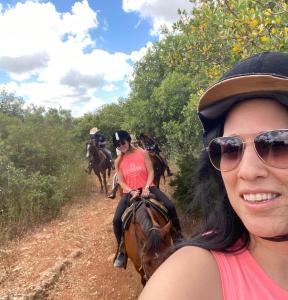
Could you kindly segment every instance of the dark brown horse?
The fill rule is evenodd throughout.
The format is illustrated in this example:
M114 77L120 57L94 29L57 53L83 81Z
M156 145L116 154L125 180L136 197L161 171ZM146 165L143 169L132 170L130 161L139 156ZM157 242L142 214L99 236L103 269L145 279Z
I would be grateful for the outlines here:
M159 156L159 155L154 152L150 151L149 154L150 157L152 162L154 173L154 179L153 181L156 187L159 188L160 184L161 177L163 176L164 180L164 184L165 182L165 174L166 166L163 161Z
M106 195L108 193L107 184L107 171L108 173L108 177L110 177L111 169L112 168L111 163L108 158L101 149L98 148L95 142L96 141L88 141L86 145L86 157L90 160L92 169L93 169L95 174L98 178L101 186L101 192L103 192L103 184L104 186L105 191Z
M173 243L171 236L171 223L166 216L164 206L161 210L157 209L159 204L155 205L155 201L142 198L137 198L137 199L130 208L130 214L132 214L129 225L127 225L124 231L124 242L127 255L133 263L136 269L140 273L143 286L162 262L162 255L166 249L168 249Z
M154 179L153 181L155 185L159 188L161 177L163 176L165 183L165 170L167 169L167 165L164 160L161 156L160 153L160 149L157 143L151 137L146 134L142 133L139 138L142 145L144 149L148 151L152 162L154 173Z

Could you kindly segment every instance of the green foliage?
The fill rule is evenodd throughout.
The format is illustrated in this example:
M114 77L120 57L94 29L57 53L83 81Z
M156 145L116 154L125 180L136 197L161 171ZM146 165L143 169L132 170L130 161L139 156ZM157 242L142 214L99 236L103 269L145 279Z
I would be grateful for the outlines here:
M199 207L190 204L193 203L194 191L196 184L195 175L197 168L197 159L188 153L180 158L182 159L178 161L178 165L180 170L179 174L177 174L176 178L173 180L171 185L175 187L174 195L178 200L181 209L184 211L189 207L189 209L193 209L195 216L199 215Z
M15 96L14 94L8 93L4 90L0 91L0 112L6 114L10 116L21 117L22 117L23 112L23 108L22 108L24 101L20 98Z
M271 1L263 0L191 0L193 9L189 12L179 10L180 20L174 24L173 30L163 29L164 38L154 44L145 56L135 65L133 77L130 83L131 90L127 99L119 99L118 103L105 105L95 112L87 114L80 118L73 118L69 111L52 109L46 110L42 107L31 106L24 109L22 99L4 91L0 92L0 212L1 226L25 220L37 221L51 217L57 213L61 204L81 187L85 179L81 166L83 166L85 141L89 138L89 130L93 127L99 127L110 142L109 147L113 150L111 143L112 135L115 130L124 129L134 134L145 132L153 136L168 155L177 162L180 171L174 182L175 188L175 196L182 207L190 206L194 195L196 162L202 147L202 128L197 116L197 104L200 96L208 86L213 83L236 62L253 54L267 50L288 51L288 5L286 0Z
M31 107L25 109L18 103L18 98L9 95L9 99L2 102L9 103L9 107L17 107L17 112L21 112L21 118L19 113L12 113L10 109L0 111L0 219L1 232L10 235L18 232L28 224L38 223L49 219L57 214L61 206L66 200L70 196L83 185L84 173L82 168L83 162L82 144L75 141L75 127L74 120L68 111L51 109L46 112L43 108Z
M165 146L165 151L178 161L181 175L177 178L176 198L186 203L185 193L192 199L193 189L188 188L187 178L194 176L192 171L187 165L187 159L194 167L194 162L197 158L202 147L201 137L202 129L197 116L197 103L200 96L208 86L217 81L222 74L238 61L256 53L268 50L274 50L287 51L288 26L288 10L287 1L241 0L216 1L212 0L192 1L193 9L189 12L180 10L180 20L174 24L173 31L163 30L165 38L154 44L152 48L148 53L135 67L134 78L131 84L131 92L127 100L126 105L131 113L125 116L124 123L126 127L137 132L143 131L152 135Z

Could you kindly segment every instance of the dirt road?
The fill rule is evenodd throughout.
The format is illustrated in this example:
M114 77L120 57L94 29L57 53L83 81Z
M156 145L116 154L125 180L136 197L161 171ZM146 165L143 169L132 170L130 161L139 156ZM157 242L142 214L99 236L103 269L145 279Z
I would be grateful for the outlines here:
M87 299L136 299L142 289L139 276L130 262L126 270L113 268L112 263L116 246L112 229L112 219L118 200L106 199L96 186L89 186L92 190L84 200L80 198L64 208L59 218L29 233L19 241L15 241L0 251L0 299L52 299L56 300Z
M21 299L25 300L32 299L75 300L96 299L136 299L141 291L140 277L130 261L126 270L113 268L112 263L116 246L112 229L112 219L119 197L115 201L104 197L94 183L95 178L91 177L93 183L89 188L88 196L80 198L63 208L60 217L27 234L21 240L12 242L6 247L0 250L0 300ZM166 182L165 189L169 186Z

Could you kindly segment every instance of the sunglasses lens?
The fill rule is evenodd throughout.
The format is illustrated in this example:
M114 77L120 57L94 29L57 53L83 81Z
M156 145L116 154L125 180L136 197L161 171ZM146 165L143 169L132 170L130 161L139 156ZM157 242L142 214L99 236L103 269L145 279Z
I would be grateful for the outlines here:
M122 146L126 144L126 140L121 140L116 142L116 147L119 148L122 144Z
M211 141L208 147L208 152L210 160L214 167L219 170L224 171L230 171L234 169L238 165L241 160L243 152L243 143L241 139L237 137L219 137Z
M263 133L259 135L255 138L255 148L260 158L268 165L278 168L284 169L288 168L288 130L277 130Z

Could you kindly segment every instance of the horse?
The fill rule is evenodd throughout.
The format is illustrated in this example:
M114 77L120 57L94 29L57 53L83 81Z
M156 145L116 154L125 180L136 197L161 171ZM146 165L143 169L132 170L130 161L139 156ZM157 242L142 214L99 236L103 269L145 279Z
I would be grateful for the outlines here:
M86 157L90 160L91 164L91 167L95 174L98 178L101 186L101 192L103 192L103 183L104 185L105 193L107 194L108 192L106 176L107 172L108 172L108 179L110 176L112 166L110 161L109 160L109 159L102 150L98 148L95 141L88 141L86 145Z
M139 138L145 150L147 150L151 159L153 167L154 173L154 179L153 181L155 185L159 188L161 177L163 176L165 183L165 170L167 169L167 165L164 160L161 156L160 153L160 149L158 145L151 137L146 134L141 133Z
M163 261L163 257L162 255L167 249L173 245L173 242L171 234L171 222L167 216L167 209L160 203L152 199L138 197L128 209L124 217L124 235L123 233L125 251L127 256L133 263L135 268L140 275L142 285L144 286L153 273Z
M152 162L154 173L154 177L153 181L156 187L159 188L160 184L161 177L163 176L164 180L164 184L165 182L165 174L166 166L163 161L156 152L152 151L148 153Z

